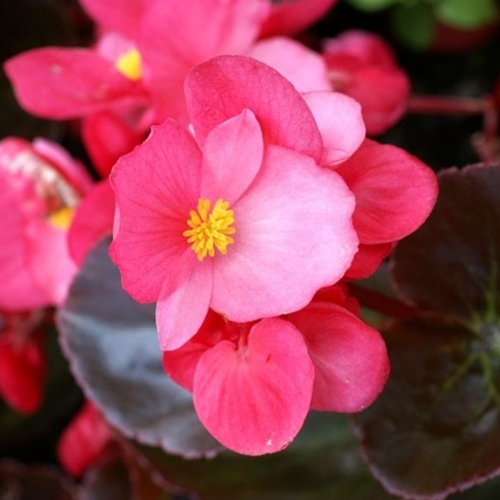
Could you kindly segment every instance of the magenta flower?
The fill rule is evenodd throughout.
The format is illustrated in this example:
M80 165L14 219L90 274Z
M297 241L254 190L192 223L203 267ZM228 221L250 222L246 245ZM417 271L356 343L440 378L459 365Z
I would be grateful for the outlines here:
M336 38L327 40L324 46L322 54L328 66L330 78L334 90L339 91L354 98L362 105L363 115L368 134L375 135L383 133L398 121L406 110L410 89L410 82L403 70L397 65L392 49L383 39L374 34L366 32L353 30L345 32Z
M166 372L178 383L193 393L194 405L200 420L214 437L227 447L239 453L257 455L279 451L290 444L302 426L309 409L340 412L357 412L369 406L382 390L389 373L389 363L385 345L379 333L366 325L346 308L348 299L339 288L324 291L305 309L282 318L269 318L253 324L238 324L227 321L214 313L210 313L197 335L178 350L164 352L163 362Z
M57 145L40 139L31 144L21 139L5 138L0 143L0 212L2 219L0 234L3 243L0 249L0 271L3 279L0 291L0 309L11 311L22 311L50 305L60 304L64 299L77 267L69 255L66 238L74 209L83 195L91 187L91 181L84 168Z
M144 302L157 301L157 322L162 350L178 348L197 333L210 307L232 321L246 322L296 311L306 306L318 289L333 284L343 277L357 250L357 237L352 225L354 198L338 174L316 164L322 154L322 139L310 110L292 85L271 68L250 58L227 56L210 60L191 71L186 83L186 95L197 139L171 119L154 128L151 136L131 153L118 161L110 177L117 204L115 235L110 252L121 271L124 288L137 300ZM208 78L217 89L215 93L204 85ZM218 100L218 110L210 103Z

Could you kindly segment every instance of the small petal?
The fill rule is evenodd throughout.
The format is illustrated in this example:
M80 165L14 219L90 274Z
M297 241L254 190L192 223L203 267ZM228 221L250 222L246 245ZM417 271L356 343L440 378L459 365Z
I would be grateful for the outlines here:
M342 307L333 304L313 303L303 310L287 317L300 331L304 335L308 350L315 367L315 378L311 408L317 410L341 412L355 412L363 410L373 402L380 393L389 375L389 361L385 344L380 334Z
M303 95L313 114L321 134L324 148L320 163L324 166L333 167L345 161L359 148L365 137L365 129L360 106L356 101L340 93L330 92L310 92Z
M261 126L265 142L287 147L319 161L322 151L322 143L318 128L311 112L301 96L289 81L272 68L254 59L241 56L219 56L197 66L187 76L185 86L187 105L198 140L204 142L208 134L215 126L240 113L246 108L252 110Z
M201 191L203 197L214 200L222 197L231 204L238 200L255 178L262 165L264 148L262 134L259 124L251 111L244 109L241 114L224 122L213 129L208 136L203 149L203 171Z
M391 145L383 145L367 139L363 145L350 160L344 163L336 170L344 179L356 197L356 209L354 215L354 223L362 244L376 244L394 242L413 232L425 221L435 204L438 188L436 177L432 170L419 160L403 150Z
M350 267L346 272L346 278L353 280L365 279L371 276L380 266L384 259L388 257L391 252L393 247L393 243L369 244L363 244L361 243Z
M243 322L269 316L275 316L300 309L308 303L319 288L333 284L343 276L357 250L357 238L350 219L355 204L352 195L335 172L317 166L311 159L284 148L270 146L267 151L262 169L256 181L243 197L233 206L236 232L226 255L214 258L214 289L211 307L233 321Z
M309 409L314 371L301 334L289 323L280 319L264 319L252 328L248 336L247 345L236 347L231 341L223 341L204 353L199 361L194 378L194 403L198 416L209 432L225 446L234 451L248 455L259 455L276 452L289 445L301 428Z

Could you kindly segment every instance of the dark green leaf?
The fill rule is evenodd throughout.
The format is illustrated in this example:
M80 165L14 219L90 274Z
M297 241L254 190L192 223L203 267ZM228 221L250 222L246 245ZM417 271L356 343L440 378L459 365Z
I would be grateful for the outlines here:
M498 18L498 7L495 0L442 0L436 4L435 11L436 16L441 22L460 29L469 30L474 29L493 22Z
M396 36L403 42L415 50L424 50L429 46L432 40L434 32L434 21L432 7L426 3L420 2L396 6L392 14L392 25Z
M122 289L118 270L111 261L107 252L109 242L105 240L91 253L71 288L67 302L59 314L59 327L62 334L61 340L74 374L87 396L97 404L109 422L128 436L132 436L144 444L163 447L166 451L192 457L212 455L220 448L200 424L193 408L191 395L172 382L163 371L154 318L154 307L140 305L128 296Z

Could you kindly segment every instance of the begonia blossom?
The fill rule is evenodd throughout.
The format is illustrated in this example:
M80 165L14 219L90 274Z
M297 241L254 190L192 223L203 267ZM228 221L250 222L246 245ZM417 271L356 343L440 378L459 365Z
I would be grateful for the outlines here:
M330 79L333 89L355 98L362 105L363 115L368 134L375 135L383 133L397 122L406 110L410 89L410 81L404 72L397 64L391 47L379 36L371 33L357 30L352 30L325 41L322 54L328 66Z
M265 64L244 56L221 56L195 67L186 80L186 96L196 137L171 119L153 129L151 136L131 153L121 158L113 169L111 181L116 197L115 237L109 252L121 271L123 287L138 301L157 302L156 316L162 350L178 348L198 332L210 307L232 321L245 322L293 312L305 307L318 289L335 283L343 277L357 250L358 239L352 225L354 198L338 174L317 164L323 153L322 138L310 109L291 83ZM218 101L218 110L212 106L212 100Z
M41 117L63 119L84 117L83 138L92 157L101 172L107 173L116 159L142 140L151 124L162 122L168 115L187 124L188 119L184 99L183 84L186 73L198 63L220 54L248 54L274 64L302 91L329 89L326 65L319 54L286 37L258 42L259 31L270 13L270 2L266 0L194 0L186 3L173 0L154 0L147 3L136 0L126 3L102 2L98 0L84 0L83 5L94 18L102 31L96 47L86 49L76 48L47 47L35 49L11 58L5 65L5 70L13 84L17 99L26 110ZM109 140L102 139L112 132Z
M232 450L249 455L259 455L278 451L289 445L301 428L309 409L350 413L362 410L374 401L384 385L389 373L389 363L384 342L378 332L365 324L344 306L348 299L338 287L329 287L335 289L319 294L314 301L303 310L281 318L269 318L253 324L240 324L229 322L215 313L210 313L197 335L178 350L163 352L164 369L174 381L193 393L195 409L201 421L217 440Z
M84 168L57 145L39 138L31 144L19 138L5 138L0 143L0 212L2 216L0 262L3 286L0 290L0 308L9 311L22 311L50 305L60 304L64 299L69 285L76 271L76 266L69 254L67 246L67 230L71 221L73 210L92 183Z

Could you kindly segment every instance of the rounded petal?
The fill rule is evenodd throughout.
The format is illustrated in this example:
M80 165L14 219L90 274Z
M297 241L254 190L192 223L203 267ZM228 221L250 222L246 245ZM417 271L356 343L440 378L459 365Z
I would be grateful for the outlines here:
M361 243L376 244L394 242L413 232L425 221L435 204L438 191L438 185L434 172L422 162L405 151L390 145L382 145L373 141L367 140L350 160L344 163L336 170L344 179L356 196L356 209L354 215L354 222Z
M318 20L323 16L336 4L338 0L295 0L291 1L272 2L272 7L271 14L262 27L261 36L265 37L277 34L294 34L308 27Z
M371 276L379 267L384 259L388 257L392 250L394 244L390 243L372 244L360 244L358 252L355 256L350 267L346 272L346 277L352 280L365 279Z
M352 226L353 196L337 174L329 169L318 167L311 159L284 148L270 145L266 152L263 166L255 182L247 192L233 207L236 231L233 244L228 247L226 255L217 255L214 261L214 288L211 307L233 321L244 322L295 311L305 306L319 288L333 284L343 276L357 250L357 236Z
M93 188L82 200L76 210L68 235L68 244L70 254L77 265L81 265L88 253L100 239L106 235L112 233L115 207L115 203L114 194L108 181L107 180L96 184Z
M316 52L308 48L302 44L294 40L282 37L276 37L271 39L263 40L251 46L244 54L256 59L272 67L292 83L299 92L304 92L325 90L331 90L331 85L328 78L328 69L322 57Z
M359 148L365 137L365 129L360 106L357 102L344 94L332 92L310 92L303 95L314 116L323 140L323 153L319 164L330 167L340 164L346 160Z
M49 47L32 50L13 57L6 62L4 68L6 73L12 82L17 99L23 108L33 114L47 118L62 119L77 118L107 108L120 102L142 99L143 90L140 84L130 81L113 68L112 64L104 59L93 50Z
M165 281L156 306L156 324L158 329L160 349L165 350L171 350L179 348L192 338L198 332L206 317L212 292L212 272L211 259L199 264L194 253L188 250L186 255L176 263L176 267L169 269L169 273L164 277Z
M123 287L137 300L143 302L152 302L158 299L166 276L189 248L182 233L186 230L190 210L197 206L200 187L201 152L188 132L172 120L167 120L164 124L154 127L149 138L132 152L119 160L111 173L110 180L115 194L119 217L115 237L110 248L110 255L121 270Z
M216 127L209 133L203 149L203 169L201 189L202 196L213 200L222 197L231 204L238 200L255 178L262 165L264 151L264 147L261 129L253 113L245 108L241 114L224 122Z
M263 320L252 328L245 345L236 346L231 341L223 341L204 353L199 361L194 378L194 405L200 420L211 434L225 446L234 451L248 455L259 455L276 452L289 445L301 428L309 409L314 369L300 332L288 322L273 318Z
M240 113L246 108L254 113L261 126L265 142L287 147L319 161L322 153L322 141L313 115L301 96L290 82L273 69L257 60L241 56L219 56L197 66L190 71L186 79L185 86L187 105L198 140L204 142L208 134L215 126Z
M354 412L361 411L372 403L380 393L388 377L390 368L386 347L381 335L345 309L333 304L313 303L305 309L287 317L300 331L304 336L310 356L315 366L315 377L311 409L340 412Z

